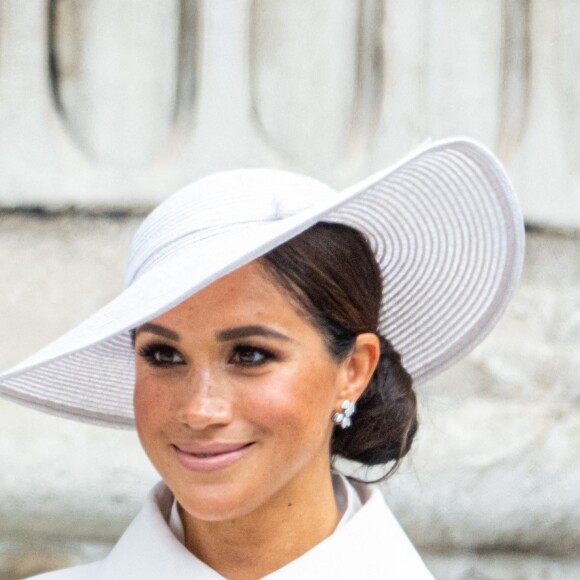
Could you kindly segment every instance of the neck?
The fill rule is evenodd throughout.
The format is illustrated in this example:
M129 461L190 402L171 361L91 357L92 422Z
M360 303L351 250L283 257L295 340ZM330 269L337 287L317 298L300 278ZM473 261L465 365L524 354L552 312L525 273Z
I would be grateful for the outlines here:
M240 518L223 521L204 521L196 519L186 512L182 514L185 532L185 545L197 557L222 575L232 580L253 580L264 576L280 568L299 557L332 534L341 517L336 505L329 466L323 469L298 475L256 510Z

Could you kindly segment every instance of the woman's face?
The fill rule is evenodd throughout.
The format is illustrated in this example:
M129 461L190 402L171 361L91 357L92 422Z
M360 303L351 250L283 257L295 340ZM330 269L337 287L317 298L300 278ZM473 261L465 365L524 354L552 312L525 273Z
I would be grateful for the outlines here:
M335 361L326 349L321 334L268 277L256 261L212 284L167 313L138 328L136 335L136 384L134 401L137 428L142 445L153 463L184 509L193 516L210 522L242 516L289 491L300 492L301 484L329 471L329 443L332 429L331 414L339 407L349 375L348 363Z

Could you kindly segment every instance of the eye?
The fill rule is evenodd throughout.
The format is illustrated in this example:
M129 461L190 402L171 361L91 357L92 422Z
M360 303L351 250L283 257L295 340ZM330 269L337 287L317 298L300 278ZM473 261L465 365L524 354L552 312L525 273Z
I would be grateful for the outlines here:
M186 363L185 361L176 349L166 344L148 344L139 349L139 355L145 359L151 366L160 367L169 367Z
M254 367L263 365L269 361L275 359L275 354L263 348L259 348L247 345L241 345L235 347L228 362L232 364L244 367Z

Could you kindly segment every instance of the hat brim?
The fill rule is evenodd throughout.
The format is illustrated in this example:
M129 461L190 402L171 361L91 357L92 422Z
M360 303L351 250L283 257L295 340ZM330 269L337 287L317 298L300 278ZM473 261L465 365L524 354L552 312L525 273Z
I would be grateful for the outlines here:
M156 267L147 271L110 303L79 325L19 365L0 375L0 394L10 399L51 413L91 423L130 428L134 426L133 406L134 356L129 330L167 311L212 282L259 257L318 222L329 221L348 224L367 234L381 267L384 280L384 296L379 329L393 344L416 383L428 380L467 354L486 336L502 314L518 282L522 268L524 248L523 222L517 200L502 166L487 149L468 139L438 141L415 152L394 166L285 219L240 224L212 238L179 249Z

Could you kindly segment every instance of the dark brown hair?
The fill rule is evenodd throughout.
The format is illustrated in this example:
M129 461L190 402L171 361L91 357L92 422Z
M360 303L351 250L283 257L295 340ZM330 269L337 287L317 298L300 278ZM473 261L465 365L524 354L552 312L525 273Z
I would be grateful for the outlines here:
M411 378L403 366L400 356L387 339L377 332L383 287L380 269L367 240L362 233L348 226L321 222L263 256L260 261L266 271L278 285L282 287L308 316L324 337L328 350L339 361L344 359L352 349L358 334L372 332L379 336L381 347L380 359L376 370L363 394L357 402L357 410L350 429L334 428L331 443L331 454L369 466L395 462L391 472L410 448L418 426L416 399Z

